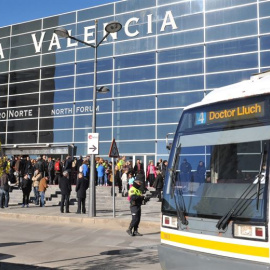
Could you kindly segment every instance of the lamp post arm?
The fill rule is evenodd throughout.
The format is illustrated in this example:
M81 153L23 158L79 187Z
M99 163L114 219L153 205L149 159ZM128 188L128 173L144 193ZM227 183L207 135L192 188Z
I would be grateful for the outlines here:
M81 40L76 38L72 36L67 37L73 40L77 41L91 47L95 49L96 47L96 46Z
M97 47L108 37L110 33L108 32L107 31L105 35L101 40L96 46Z

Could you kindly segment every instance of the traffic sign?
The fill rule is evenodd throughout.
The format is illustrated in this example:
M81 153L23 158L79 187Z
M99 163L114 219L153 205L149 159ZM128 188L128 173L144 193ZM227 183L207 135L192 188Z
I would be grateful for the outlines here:
M116 144L115 139L113 139L110 149L109 153L109 157L116 158L120 157L119 156L119 154L118 149Z
M87 153L90 154L98 154L99 152L99 133L88 133L88 146Z

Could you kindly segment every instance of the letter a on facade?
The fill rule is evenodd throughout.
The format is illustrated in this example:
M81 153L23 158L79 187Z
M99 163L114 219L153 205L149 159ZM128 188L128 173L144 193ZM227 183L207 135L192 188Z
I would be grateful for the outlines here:
M118 158L119 156L119 154L118 149L116 144L115 139L113 139L110 149L109 153L109 157L114 158Z

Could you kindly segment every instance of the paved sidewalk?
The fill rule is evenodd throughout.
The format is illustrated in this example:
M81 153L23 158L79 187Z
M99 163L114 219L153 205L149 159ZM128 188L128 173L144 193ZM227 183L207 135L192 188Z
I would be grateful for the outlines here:
M115 210L115 219L113 216L113 209L101 210L97 209L96 213L96 217L88 217L88 212L85 214L76 214L77 206L75 205L70 205L70 213L60 213L60 206L50 206L40 207L30 203L29 208L23 208L19 205L11 206L7 208L0 209L0 218L18 219L23 220L39 222L45 222L52 223L50 222L63 223L68 224L69 223L81 225L94 224L99 225L103 225L107 224L110 228L114 226L127 228L131 219L130 210ZM160 211L153 212L153 211L147 209L147 206L142 205L142 215L140 227L143 228L160 229Z

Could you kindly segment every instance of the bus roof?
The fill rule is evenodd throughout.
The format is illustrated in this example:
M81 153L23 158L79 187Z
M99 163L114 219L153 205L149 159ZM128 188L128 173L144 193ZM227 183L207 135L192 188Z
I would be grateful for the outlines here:
M265 72L261 73L251 76L250 80L248 80L215 89L203 98L200 102L192 104L186 107L185 110L188 109L209 104L223 101L227 101L240 98L260 95L270 93L270 71Z

